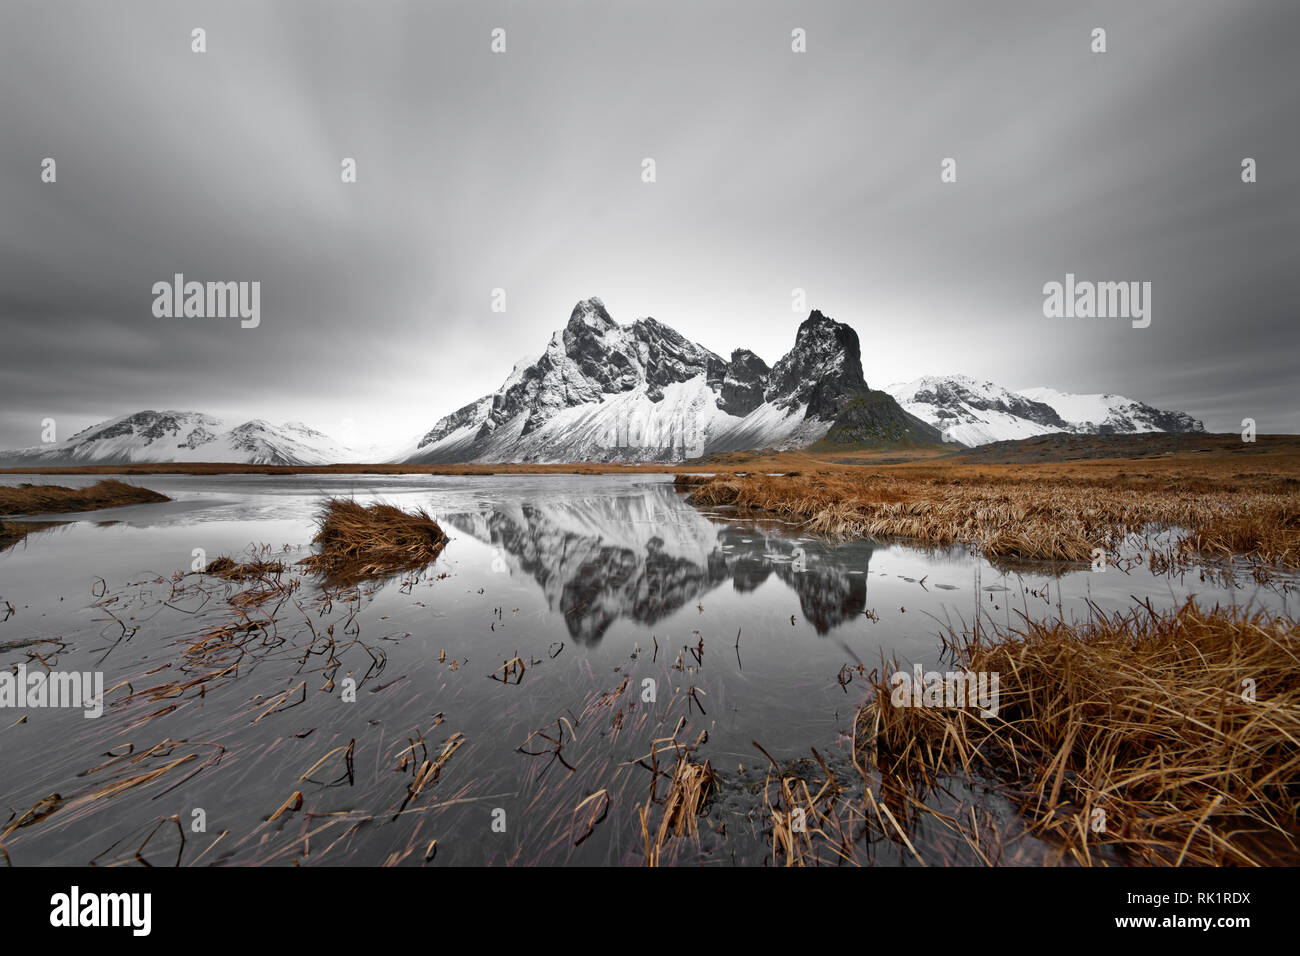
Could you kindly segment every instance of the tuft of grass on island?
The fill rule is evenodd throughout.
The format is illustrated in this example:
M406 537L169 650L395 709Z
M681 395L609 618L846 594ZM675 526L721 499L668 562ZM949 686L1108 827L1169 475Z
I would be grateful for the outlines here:
M117 480L107 479L84 488L69 488L64 486L23 484L16 486L0 486L0 516L13 516L91 511L134 504L172 501L168 496ZM0 550L9 548L30 534L53 527L61 522L0 521Z
M173 500L166 495L121 481L107 479L84 488L72 488L55 485L21 484L17 486L0 486L0 515L10 516L32 514L83 512L134 504L164 502Z
M437 559L450 540L439 524L423 509L408 512L389 504L363 505L353 499L336 497L323 500L316 516L316 533L312 540L318 551L296 563L321 577L328 586L350 585L422 569ZM285 588L281 577L290 570L282 560L266 559L238 562L228 556L222 556L208 563L202 573L233 582L254 582L277 592Z
M324 575L329 583L340 584L420 569L435 560L446 546L449 536L423 508L409 513L392 505L381 503L365 506L352 499L335 497L324 501L317 515L317 531L312 541L320 550L300 563Z

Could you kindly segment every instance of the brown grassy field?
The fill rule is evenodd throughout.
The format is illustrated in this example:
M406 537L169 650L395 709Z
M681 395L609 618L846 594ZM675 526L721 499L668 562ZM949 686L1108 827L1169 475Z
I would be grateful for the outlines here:
M1143 606L1110 615L1096 611L1087 623L1029 622L1010 630L979 628L946 638L954 670L1000 675L999 705L989 717L971 708L915 706L891 698L896 663L873 676L874 697L858 714L858 747L881 771L925 782L950 772L991 777L1010 792L1035 831L1064 846L1078 863L1092 863L1099 848L1110 845L1152 864L1254 865L1300 849L1300 662L1295 621L1232 608L1203 611L1191 603L1161 614Z
M1187 455L1139 461L1120 459L1009 465L966 464L949 460L871 467L844 465L784 475L755 474L679 475L675 483L698 505L757 509L800 521L810 532L834 535L907 538L939 546L963 543L991 557L1087 561L1098 547L1114 555L1124 535L1173 526L1185 532L1169 562L1184 557L1226 558L1234 555L1293 568L1300 562L1300 456L1287 452L1237 459L1227 455Z
M96 510L132 504L171 501L169 497L145 488L112 479L101 481L88 487L77 489L54 485L37 485L25 484L14 487L0 485L0 514L8 515L75 512Z

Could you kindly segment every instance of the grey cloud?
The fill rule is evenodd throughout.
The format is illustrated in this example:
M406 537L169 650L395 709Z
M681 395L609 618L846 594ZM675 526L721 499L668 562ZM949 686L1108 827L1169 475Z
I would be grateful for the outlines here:
M385 438L421 432L441 415L498 386L517 357L539 353L579 297L601 295L619 322L651 314L720 353L747 346L772 362L792 344L791 287L807 288L809 305L858 328L871 385L957 370L1015 386L1115 392L1194 414L1223 431L1252 416L1264 431L1299 430L1291 359L1300 343L1292 275L1300 250L1300 91L1292 72L1300 9L1290 2L890 3L507 3L119 4L8 1L0 12L0 448L28 443L45 414L85 423L151 406L312 423L325 430L349 416ZM1065 275L1154 282L1153 326L1043 318L1041 286ZM264 322L254 331L226 321L154 319L149 288L177 271L197 280L261 280ZM1259 159L1260 183L1242 185L1237 166L1244 155ZM1107 28L1110 53L1087 51L1092 26ZM342 157L358 158L359 184L338 182ZM958 159L958 183L938 183L939 159ZM209 53L189 53L191 27L207 28ZM489 30L507 28L509 53L489 53ZM58 184L38 181L42 157L58 159ZM808 53L789 52L792 27L808 30ZM659 163L654 186L638 180L644 156ZM507 313L489 311L494 287L508 290Z

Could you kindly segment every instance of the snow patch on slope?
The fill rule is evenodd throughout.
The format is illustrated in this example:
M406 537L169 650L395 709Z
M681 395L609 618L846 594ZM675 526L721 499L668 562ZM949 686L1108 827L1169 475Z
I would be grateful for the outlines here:
M719 451L761 447L799 447L825 435L830 423L804 419L804 406L786 410L766 402L744 417L731 416L717 406L717 393L702 374L683 382L672 382L662 387L660 401L651 400L647 382L625 392L601 395L599 400L556 409L544 423L523 434L529 416L525 411L493 429L484 441L482 420L471 420L436 441L398 456L402 460L427 463L460 460L471 453L474 461L528 463L583 461L677 461Z
M960 375L927 376L905 383L894 384L885 388L905 410L937 428L951 441L970 446L1005 440L1015 440L1062 431L1066 425L1051 408L1019 395L991 382Z
M1045 387L1022 389L1017 393L1031 399L1051 405L1068 423L1100 425L1113 419L1124 417L1125 413L1140 409L1140 404L1122 396L1106 394L1072 394ZM1158 431L1139 421L1134 431Z

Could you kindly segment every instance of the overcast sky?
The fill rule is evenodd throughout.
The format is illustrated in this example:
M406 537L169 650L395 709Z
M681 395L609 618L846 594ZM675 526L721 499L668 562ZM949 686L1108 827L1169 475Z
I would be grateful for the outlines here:
M579 298L599 295L619 323L651 315L723 355L746 346L773 363L794 343L791 289L807 289L807 305L857 328L867 383L877 387L927 374L966 373L1008 386L1116 393L1201 417L1212 430L1237 430L1251 416L1261 432L1300 431L1295 366L1300 349L1300 88L1295 67L1300 7L1294 0L1066 2L694 2L222 3L3 0L0 20L0 448L39 444L41 418L56 417L61 439L87 424L141 409L192 409L235 419L301 420L335 434L351 418L361 443L408 437L503 382L516 358L538 355ZM155 318L151 286L180 271L190 280L261 281L261 326L242 330L237 320ZM1043 285L1070 272L1085 280L1152 282L1152 323L1043 317ZM1242 157L1258 160L1258 183L1241 183ZM358 183L340 182L342 158L357 159ZM943 158L956 159L957 183L939 182ZM1093 27L1106 28L1107 53L1091 53ZM192 28L206 29L207 53L191 53ZM43 158L57 160L57 182L41 182ZM806 30L807 53L791 52L792 29ZM506 53L490 51L495 27L506 30ZM641 182L645 157L656 160L656 183ZM506 313L490 310L496 287L506 289Z

